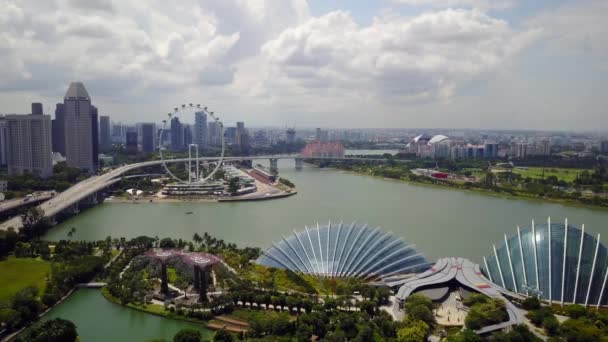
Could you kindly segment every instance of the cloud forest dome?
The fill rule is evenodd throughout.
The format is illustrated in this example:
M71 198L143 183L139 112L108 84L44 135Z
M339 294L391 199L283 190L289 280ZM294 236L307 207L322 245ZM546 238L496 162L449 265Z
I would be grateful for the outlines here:
M509 238L505 234L504 241L500 247L493 246L491 255L484 258L483 271L492 282L506 289L525 295L539 296L544 299L559 303L575 303L585 305L608 306L608 295L605 290L608 276L608 250L600 241L600 234L596 237L584 232L584 225L580 228L568 224L567 220L563 223L552 223L550 218L545 224L535 224L533 220L531 226L517 229L517 233Z
M306 227L303 231L297 232L276 242L258 258L257 263L266 266L290 270L303 273L326 277L341 277L380 278L397 274L414 273L428 269L431 265L422 254L417 252L414 246L395 236L390 232L384 232L378 227L373 229L367 225L359 225L354 222L350 224L345 223L321 225L317 224L315 229Z

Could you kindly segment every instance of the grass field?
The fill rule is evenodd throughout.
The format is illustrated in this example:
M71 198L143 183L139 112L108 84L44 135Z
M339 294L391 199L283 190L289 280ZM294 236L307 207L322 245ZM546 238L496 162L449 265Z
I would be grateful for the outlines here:
M29 258L16 258L11 256L6 261L0 261L0 302L8 301L15 293L24 288L30 286L36 286L42 292L45 286L45 280L47 275L50 271L50 263L46 261Z
M559 179L569 182L575 181L573 180L576 179L577 175L586 170L590 172L592 170L584 169L556 168L552 167L544 168L544 173L545 177L551 176L555 176ZM530 167L525 169L521 169L515 168L512 172L518 174L525 178L526 177L541 179L543 176L543 168L539 167Z

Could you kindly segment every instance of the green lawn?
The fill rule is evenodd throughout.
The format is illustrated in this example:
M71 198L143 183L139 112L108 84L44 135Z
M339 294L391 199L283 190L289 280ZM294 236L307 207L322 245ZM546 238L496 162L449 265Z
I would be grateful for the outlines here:
M577 177L577 175L586 170L590 172L592 170L584 169L558 168L552 167L546 167L544 173L545 177L551 176L555 176L559 179L564 181L571 182ZM530 167L526 169L519 169L517 168L513 169L513 173L520 174L523 178L528 177L532 178L541 179L543 174L543 168L539 167Z
M15 293L24 288L30 286L36 286L42 292L45 287L45 280L47 275L50 271L50 262L42 260L29 258L16 258L12 256L4 261L0 261L0 302L8 301Z

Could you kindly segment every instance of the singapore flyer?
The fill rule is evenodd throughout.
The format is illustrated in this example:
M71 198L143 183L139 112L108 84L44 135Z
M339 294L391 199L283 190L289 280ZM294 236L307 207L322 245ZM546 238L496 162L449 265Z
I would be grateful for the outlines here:
M199 104L188 103L178 106L168 113L166 119L162 119L162 126L158 133L157 146L161 163L168 175L179 184L194 186L204 184L210 180L222 166L225 150L224 125L215 114ZM220 155L209 164L209 158L200 159L200 149L207 145L208 141L207 130L207 122L214 124L218 131L215 135L219 143ZM179 176L168 165L177 159L187 163L187 169L186 176ZM182 127L188 119L196 117L194 137L184 137L184 131ZM187 158L180 158L175 155L187 151ZM199 128L197 136L197 125L205 127L202 132Z

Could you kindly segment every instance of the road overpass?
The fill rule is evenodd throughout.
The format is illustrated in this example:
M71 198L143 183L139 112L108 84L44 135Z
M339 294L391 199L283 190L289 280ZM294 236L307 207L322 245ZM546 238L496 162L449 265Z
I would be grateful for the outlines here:
M104 189L129 176L122 176L126 173L141 168L160 165L164 162L161 160L154 160L138 163L124 165L103 174L93 176L76 184L47 201L37 206L44 212L44 216L53 220L57 214L64 212L78 213L80 203L97 204L101 199L97 194ZM223 162L230 162L252 160L268 160L272 161L290 159L299 160L307 159L322 160L341 160L387 162L389 160L384 158L346 157L326 157L306 158L299 154L284 154L280 155L244 156L224 157ZM11 227L18 231L22 226L21 217L15 217L0 224L0 230L5 230ZM166 164L177 163L184 163L188 162L188 158L176 158L163 160ZM205 162L210 162L217 161L220 157L201 157L198 161ZM394 160L398 162L408 162L405 160Z

